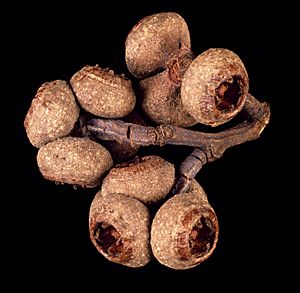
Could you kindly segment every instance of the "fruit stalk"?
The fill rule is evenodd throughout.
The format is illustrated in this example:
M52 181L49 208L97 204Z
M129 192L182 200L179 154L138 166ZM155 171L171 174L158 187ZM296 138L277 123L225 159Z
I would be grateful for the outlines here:
M221 157L226 149L239 144L252 140L257 139L269 121L270 115L270 106L266 103L261 103L249 94L242 111L245 116L245 120L233 127L217 133L208 133L185 129L171 125L165 124L155 127L138 125L117 120L94 118L86 120L86 129L93 134L96 134L98 139L107 140L114 140L121 142L132 143L145 146L154 145L163 145L167 144L193 146L204 151L207 157L207 162L211 162Z

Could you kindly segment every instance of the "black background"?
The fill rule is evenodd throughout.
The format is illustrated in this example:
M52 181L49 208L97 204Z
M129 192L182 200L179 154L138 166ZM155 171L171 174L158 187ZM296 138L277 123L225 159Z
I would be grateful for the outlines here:
M0 288L9 289L19 288L64 289L80 288L101 290L107 289L140 291L144 288L173 291L228 289L258 288L291 288L295 283L299 262L299 206L295 203L299 194L297 181L299 176L298 154L299 114L298 62L296 41L299 36L297 11L285 1L281 6L261 1L259 5L252 5L236 2L203 4L199 1L153 1L97 3L93 4L86 2L64 4L52 1L46 4L11 1L10 7L3 9L1 41L3 64L1 81L2 159L0 220L0 263L1 269ZM220 237L216 250L208 260L196 268L184 271L175 271L161 265L155 259L142 269L131 269L109 262L98 254L89 239L88 230L88 209L97 189L74 189L69 186L58 186L42 178L36 164L37 149L30 145L23 127L24 118L37 89L44 82L59 79L69 80L73 74L87 64L98 64L129 76L124 59L124 43L129 30L144 16L163 11L176 11L184 17L190 28L193 52L197 55L211 47L224 47L232 50L240 56L247 68L250 80L250 91L258 100L270 103L272 112L271 121L259 139L228 150L221 159L204 167L197 177L218 215L220 226ZM160 150L161 154L177 165L191 149L176 147Z

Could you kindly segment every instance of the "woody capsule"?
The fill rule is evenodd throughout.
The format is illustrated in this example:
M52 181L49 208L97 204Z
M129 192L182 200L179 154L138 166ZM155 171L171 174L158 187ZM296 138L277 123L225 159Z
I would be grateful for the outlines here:
M212 126L217 126L230 120L240 112L245 102L249 87L247 72L240 58L233 52L227 49L220 48L210 49L204 52L195 58L191 50L191 44L188 26L182 17L175 13L168 12L155 14L144 18L131 30L126 39L126 60L129 71L135 76L142 79L139 84L141 96L141 106L145 114L156 124L170 124L182 127L189 127L199 123Z
M196 57L192 53L189 29L184 19L176 12L163 12L144 17L128 34L125 46L127 68L138 81L137 91L133 89L131 81L122 74L118 76L110 69L87 65L74 73L69 82L61 80L44 83L38 90L25 117L24 126L29 140L37 149L37 165L43 177L56 183L68 184L84 188L98 188L91 203L88 222L91 242L95 248L106 260L132 268L138 268L147 265L153 255L161 264L171 269L182 270L194 268L209 258L216 249L219 236L219 224L217 216L210 204L202 187L194 179L203 166L220 158L228 148L259 138L270 119L270 106L257 100L249 92L249 78L243 62L237 54L225 48L210 48ZM157 148L168 144L177 145L179 151L192 148L191 152L182 163L165 159L169 156L165 148ZM201 132L193 125L200 124L216 127L226 123L239 115L237 121L220 131L217 127L213 132Z

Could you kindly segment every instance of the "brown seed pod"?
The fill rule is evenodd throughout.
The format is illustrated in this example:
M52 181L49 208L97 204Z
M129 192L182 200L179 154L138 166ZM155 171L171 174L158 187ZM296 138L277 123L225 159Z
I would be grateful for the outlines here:
M178 53L179 55L172 57L168 65L168 68L162 72L143 80L139 83L142 97L142 103L141 105L143 110L151 120L158 124L170 124L182 127L188 127L197 123L187 112L184 108L181 99L180 92L181 80L186 70L189 66L193 59L193 55L188 48L184 49L182 48Z
M68 135L74 127L74 125L79 116L79 109L76 103L75 98L67 82L62 80L57 80L50 82L44 83L38 90L32 102L29 110L25 118L24 125L31 144L38 148L49 142Z
M242 108L245 102L249 88L249 82L247 72L240 58L233 52L227 49L219 48L207 50L198 56L191 64L184 75L181 88L181 96L184 107L193 118L200 123L213 126L217 126L226 122L233 118Z
M70 82L81 106L87 111L95 115L107 118L117 118L126 116L132 111L135 105L136 99L130 80L121 75L116 75L112 70L100 68L98 65L94 66L87 65L73 75Z
M151 251L149 241L149 214L146 206L137 200L122 194L108 194L106 197L99 192L95 197L90 207L89 224L90 237L94 245L101 254L110 261L131 267L140 267L145 265L150 261L151 255Z
M176 195L164 203L157 212L152 222L151 235L151 243L152 251L157 260L164 265L174 269L188 269L198 265L208 258L215 249L218 238L219 228L216 214L208 202L205 194L202 188L195 181L188 192Z
M102 193L105 195L111 193L122 193L148 204L160 201L167 195L174 183L175 177L175 170L174 165L157 156L145 156L147 157L137 158L132 161L118 165L110 170L107 176L104 178L102 186Z
M112 167L113 163L110 153L101 145L87 138L82 138L66 137L49 143L39 149L37 156L37 162L41 173L46 179L60 183L67 183L89 188L94 187L100 184L103 174Z
M190 36L187 24L179 14L171 12L164 12L144 17L139 23L134 26L128 35L126 41L126 62L129 70L136 78L143 78L157 72L166 67L169 60L183 45L190 48Z
M142 145L131 143L124 141L120 142L115 140L110 140L112 141L107 140L109 141L103 141L104 146L109 150L112 156L114 163L120 163L130 159L135 155L136 155ZM139 113L135 111L132 111L129 115L123 118L122 121L146 126L146 122L145 121Z

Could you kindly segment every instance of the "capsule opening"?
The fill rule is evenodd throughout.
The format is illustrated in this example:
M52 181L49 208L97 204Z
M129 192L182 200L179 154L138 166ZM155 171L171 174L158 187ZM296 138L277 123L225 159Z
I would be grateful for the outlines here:
M216 230L213 226L212 222L208 219L203 216L200 217L200 218L194 226L189 236L189 240L190 250L191 254L197 257L200 257L208 253L212 248L215 242Z
M117 257L122 253L123 249L123 243L121 239L120 235L116 229L111 225L104 222L100 222L102 223L97 223L97 224L94 230L93 236L97 244L104 253L113 257Z
M225 81L220 84L220 85L216 90L215 100L217 109L221 111L225 111L225 112L233 110L238 106L241 97L243 93L242 87L242 83L241 78L237 76L233 76L232 81Z

